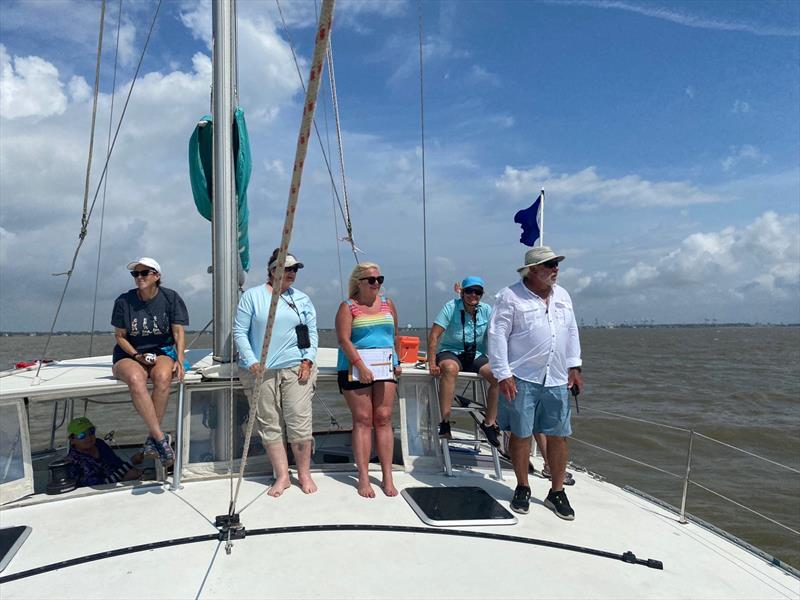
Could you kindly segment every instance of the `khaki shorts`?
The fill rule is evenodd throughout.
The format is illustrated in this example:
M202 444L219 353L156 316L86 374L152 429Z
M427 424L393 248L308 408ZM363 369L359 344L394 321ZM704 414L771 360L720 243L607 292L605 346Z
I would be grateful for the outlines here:
M303 383L298 382L299 365L280 369L269 369L265 371L257 406L254 426L265 445L284 441L282 425L285 425L286 438L289 443L313 440L312 409L312 399L315 391L318 369L314 364L309 379ZM239 367L239 377L248 400L252 403L256 377L248 370Z

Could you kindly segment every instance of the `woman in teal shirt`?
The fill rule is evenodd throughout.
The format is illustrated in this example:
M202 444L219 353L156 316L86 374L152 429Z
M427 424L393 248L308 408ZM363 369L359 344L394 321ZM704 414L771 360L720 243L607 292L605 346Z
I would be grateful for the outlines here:
M428 337L429 370L432 376L440 376L439 399L442 420L439 425L439 437L451 437L450 417L457 376L460 371L478 373L489 383L484 421L479 425L487 439L493 446L500 447L499 429L496 423L499 387L489 367L485 341L491 309L488 304L481 302L485 286L483 278L470 276L461 281L460 298L448 301L435 318Z

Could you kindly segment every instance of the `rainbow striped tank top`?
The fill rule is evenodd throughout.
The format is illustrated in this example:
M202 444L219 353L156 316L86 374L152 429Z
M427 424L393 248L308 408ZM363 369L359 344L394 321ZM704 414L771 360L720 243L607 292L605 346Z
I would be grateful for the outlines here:
M350 299L346 301L352 316L351 334L350 339L356 349L387 348L394 348L394 342L395 324L391 309L385 297L381 296L380 312L373 314L367 314L362 307ZM350 363L343 351L339 347L337 365L337 371L345 371L349 369ZM396 354L393 354L395 365L399 363Z

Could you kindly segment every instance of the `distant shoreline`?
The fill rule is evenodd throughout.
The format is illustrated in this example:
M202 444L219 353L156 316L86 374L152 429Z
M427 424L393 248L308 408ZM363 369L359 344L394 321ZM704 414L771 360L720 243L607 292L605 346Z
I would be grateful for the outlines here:
M697 323L663 324L611 323L606 324L588 325L584 324L580 325L580 329L652 329L699 328L725 328L738 327L742 328L765 327L800 327L800 323ZM6 337L27 336L48 336L48 331L0 331L0 336ZM53 333L53 335L92 335L91 331L79 331L61 330ZM416 330L423 330L427 328L420 326L401 328L401 331ZM94 335L113 335L113 331L95 331ZM198 330L187 330L186 334L198 334ZM334 331L334 328L319 328L319 331Z

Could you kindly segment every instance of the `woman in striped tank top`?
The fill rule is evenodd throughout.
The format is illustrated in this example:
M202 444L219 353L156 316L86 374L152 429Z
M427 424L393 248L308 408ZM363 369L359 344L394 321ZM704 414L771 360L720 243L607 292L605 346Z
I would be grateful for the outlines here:
M392 464L394 441L392 426L392 414L397 385L396 378L400 373L397 348L397 313L393 302L379 293L384 279L377 264L366 262L356 265L349 279L349 299L341 303L336 316L336 328L339 345L337 369L340 390L344 395L352 414L353 425L352 444L358 472L358 493L364 497L376 497L370 482L368 473L373 427L375 432L376 448L382 471L382 489L387 496L396 496L398 492L393 483ZM358 351L364 349L386 349L390 351L393 365L394 378L375 380L372 372L365 364ZM353 375L353 367L357 368L357 380Z

